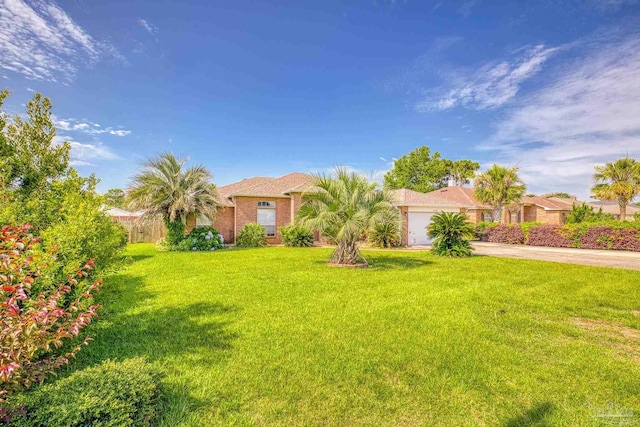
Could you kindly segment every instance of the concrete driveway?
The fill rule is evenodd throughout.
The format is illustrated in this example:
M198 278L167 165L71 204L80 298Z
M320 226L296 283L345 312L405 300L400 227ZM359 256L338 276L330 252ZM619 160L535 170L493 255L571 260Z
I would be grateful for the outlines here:
M564 248L556 248L516 245L510 245L482 242L473 242L476 255L482 255L500 257L528 259L549 261L573 264L579 264L593 266L618 268L636 270L640 270L640 252L617 251Z

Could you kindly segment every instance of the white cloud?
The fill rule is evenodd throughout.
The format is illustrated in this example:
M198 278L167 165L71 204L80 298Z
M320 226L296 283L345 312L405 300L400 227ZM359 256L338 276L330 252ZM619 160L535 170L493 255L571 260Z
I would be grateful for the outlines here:
M470 16L472 9L479 1L480 0L464 0L462 4L458 9L458 13L465 17L465 18Z
M447 110L459 106L480 110L497 108L512 100L518 93L523 82L536 74L541 68L543 63L562 48L549 48L542 44L534 46L526 46L513 53L518 56L510 61L487 64L470 73L461 72L458 76L452 73L450 86L434 91L436 92L416 104L416 110L422 112Z
M538 192L565 190L585 198L589 195L594 165L626 156L640 157L640 33L620 32L615 40L605 37L599 44L592 41L578 45L580 59L559 68L555 73L552 81L540 90L525 98L496 125L495 133L481 148L497 150L500 160L520 166L523 178L532 184L532 190Z
M140 18L137 22L143 28L151 34L156 34L159 30L159 28L148 21L144 19Z
M54 117L54 124L58 130L75 132L74 131L86 133L93 135L107 134L122 137L129 135L132 131L121 129L115 129L112 127L102 127L100 124L85 120L80 120L73 118L59 119Z
M55 82L59 80L68 81L72 80L81 65L91 65L105 58L114 58L125 61L113 46L97 41L67 15L57 4L49 0L0 0L0 68L21 74L28 78Z
M103 144L99 141L95 141L90 143L76 141L73 137L57 135L54 139L54 144L61 144L65 141L69 142L71 147L70 156L70 166L92 166L96 164L93 162L104 160L116 160L120 158L108 147Z

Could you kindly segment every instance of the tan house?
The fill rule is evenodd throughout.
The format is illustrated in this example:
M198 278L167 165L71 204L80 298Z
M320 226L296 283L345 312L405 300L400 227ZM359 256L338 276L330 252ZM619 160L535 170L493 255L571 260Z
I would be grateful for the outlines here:
M602 207L602 212L612 214L616 219L620 220L620 208L617 201L599 201L595 202L586 203L597 211ZM634 220L634 213L640 213L640 206L633 204L628 204L626 208L626 220Z
M314 178L308 174L300 173L292 173L278 178L262 177L254 177L217 188L220 206L214 224L205 218L197 218L193 215L187 218L187 232L197 226L211 225L221 233L226 243L234 243L236 238L246 223L257 223L263 226L267 234L267 240L269 244L281 244L281 237L278 232L278 228L292 223L302 203L302 193L313 185Z
M421 193L406 189L394 190L395 204L401 211L405 224L403 244L408 246L430 244L431 240L426 235L426 227L430 224L432 216L439 212L462 212L466 214L471 222L475 224L484 221L492 221L492 207L477 200L474 196L474 188L455 186L450 186L427 193ZM571 199L533 197L523 197L519 203L515 203L503 209L503 218L506 223L539 222L546 224L563 225L574 204L579 202Z

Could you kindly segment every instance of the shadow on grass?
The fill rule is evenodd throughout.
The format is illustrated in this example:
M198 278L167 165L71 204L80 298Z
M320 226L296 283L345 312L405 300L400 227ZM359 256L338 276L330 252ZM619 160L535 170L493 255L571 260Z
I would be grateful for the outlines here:
M505 423L505 427L537 427L550 426L546 420L547 416L553 412L554 408L553 404L549 402L544 402L531 408L524 413L516 417L511 419Z
M146 290L143 278L120 273L107 279L96 301L103 305L98 317L87 329L86 333L94 339L88 346L78 353L76 360L63 370L68 372L83 369L108 359L123 360L135 357L143 357L161 367L163 378L158 421L160 425L176 425L188 418L191 413L210 404L206 398L198 398L191 393L189 384L185 382L189 371L197 367L211 367L226 359L238 334L228 330L240 308L215 302L203 302L189 303L187 298L180 300L167 297L165 306L160 296ZM178 295L181 289L177 281L175 291Z
M178 365L211 364L224 360L238 335L228 330L239 307L213 302L203 302L189 303L186 299L178 305L166 305L155 304L159 297L145 289L143 280L138 277L123 274L114 276L107 280L98 298L98 302L103 305L99 317L87 330L87 334L93 338L92 343L78 354L78 362L82 365L91 365L107 359L123 359L140 356L145 357L151 362L178 359ZM177 283L175 292L179 293L180 289Z
M431 264L432 262L425 259L419 258L398 257L379 255L365 257L365 258L369 264L368 268L364 269L364 271L371 270L398 269L419 268ZM314 264L319 265L328 265L329 261L328 260L320 260L314 261ZM340 269L340 267L332 266L330 267ZM345 267L344 270L350 270L349 268ZM359 268L354 270L360 270Z
M431 261L422 258L414 257L397 257L380 255L376 255L368 258L371 269L385 269L398 268L402 269L423 267L432 263Z

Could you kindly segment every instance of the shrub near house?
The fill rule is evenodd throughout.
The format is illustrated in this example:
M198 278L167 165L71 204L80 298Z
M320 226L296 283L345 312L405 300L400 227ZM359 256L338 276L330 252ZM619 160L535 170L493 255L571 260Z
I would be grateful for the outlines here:
M606 222L602 223L590 223L570 224L560 227L549 225L533 225L524 223L506 226L487 227L484 232L484 236L489 242L510 244L527 244L532 246L565 247L592 249L640 251L640 224L635 222Z

